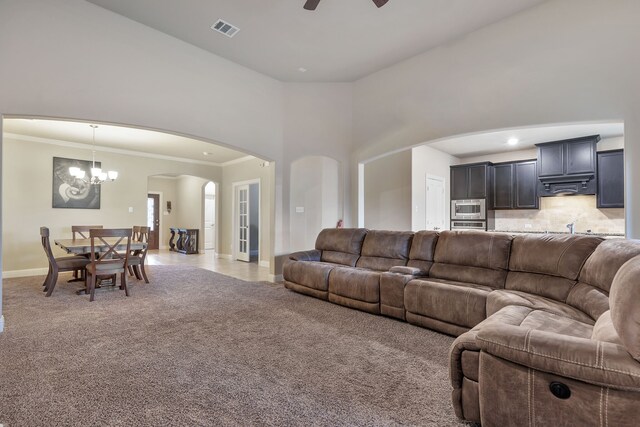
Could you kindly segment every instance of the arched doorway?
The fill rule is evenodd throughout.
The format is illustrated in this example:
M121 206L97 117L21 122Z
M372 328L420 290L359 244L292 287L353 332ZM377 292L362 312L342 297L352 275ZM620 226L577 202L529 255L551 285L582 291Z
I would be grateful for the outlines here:
M216 186L214 182L210 181L204 186L204 202L203 200L204 213L203 217L204 221L203 227L204 231L204 250L215 250L216 234L215 230L216 224Z

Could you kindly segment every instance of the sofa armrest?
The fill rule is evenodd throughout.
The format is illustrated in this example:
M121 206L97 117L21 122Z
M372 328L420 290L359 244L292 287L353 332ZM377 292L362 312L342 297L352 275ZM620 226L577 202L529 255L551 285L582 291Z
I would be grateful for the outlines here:
M612 343L568 336L544 331L540 331L512 325L492 325L478 330L477 341L481 350L497 357L538 370L601 386L632 391L640 391L640 363L631 357L624 347Z
M288 259L294 261L321 261L321 250L310 250L308 251L301 251L293 253L288 256Z
M428 276L428 273L421 269L420 268L404 266L393 266L388 272L392 273L415 276L416 277L421 277Z

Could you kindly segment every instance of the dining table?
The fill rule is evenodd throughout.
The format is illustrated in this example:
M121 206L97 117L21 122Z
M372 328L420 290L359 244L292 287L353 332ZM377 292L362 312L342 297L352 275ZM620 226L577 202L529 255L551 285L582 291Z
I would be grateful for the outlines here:
M55 244L70 254L77 255L86 255L91 254L91 238L77 238L75 239L61 239L55 240ZM134 251L144 249L146 246L146 242L130 241L130 250ZM97 237L95 240L95 248L97 252L103 252L108 250L108 245L100 241ZM117 246L117 251L122 251L126 250L126 239L122 239L122 243ZM103 238L105 242L112 244L117 242L118 238Z
M70 254L88 256L92 253L91 242L91 238L73 238L71 239L61 239L55 240L55 244ZM116 237L105 237L103 243L100 239L96 238L94 244L94 248L99 252L104 252L108 250L109 244L113 245L120 239ZM142 250L146 247L147 243L136 241L130 241L130 251ZM126 251L126 239L122 239L121 244L117 244L116 251ZM75 278L68 281L70 282L84 282L84 278ZM75 293L80 294L86 293L86 289L80 289Z

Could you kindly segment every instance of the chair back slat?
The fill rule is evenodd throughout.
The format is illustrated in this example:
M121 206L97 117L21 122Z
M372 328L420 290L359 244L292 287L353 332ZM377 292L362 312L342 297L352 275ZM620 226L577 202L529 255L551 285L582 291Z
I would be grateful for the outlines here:
M91 229L89 233L91 241L91 262L94 267L94 271L101 269L107 269L111 267L115 269L121 269L127 267L128 256L130 252L130 247L132 232L131 228L123 229ZM96 250L96 246L103 246L103 250L98 252ZM118 246L126 246L118 250Z
M101 229L104 227L101 225L76 225L72 226L72 239L81 238L85 239L89 238L89 233L91 229Z

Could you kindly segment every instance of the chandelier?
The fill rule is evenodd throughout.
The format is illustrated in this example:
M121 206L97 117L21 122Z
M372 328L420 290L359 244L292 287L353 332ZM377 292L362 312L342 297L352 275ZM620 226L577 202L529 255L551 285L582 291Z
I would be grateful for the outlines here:
M98 185L108 181L114 181L118 176L118 171L113 171L103 172L102 169L95 166L95 132L98 127L97 125L91 124L90 126L93 132L92 159L92 166L90 169L91 177L88 182L91 184ZM85 171L78 167L70 167L69 172L72 177L79 179L84 180L86 175Z

